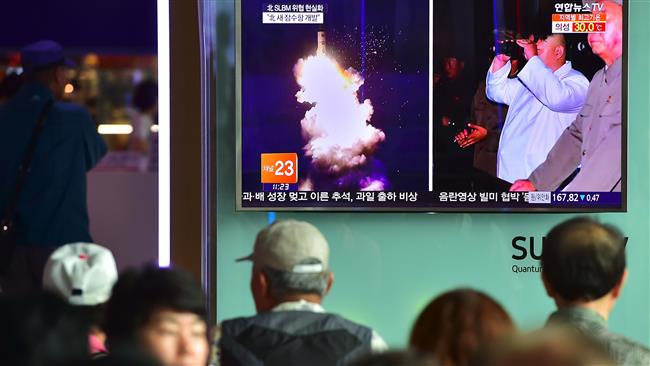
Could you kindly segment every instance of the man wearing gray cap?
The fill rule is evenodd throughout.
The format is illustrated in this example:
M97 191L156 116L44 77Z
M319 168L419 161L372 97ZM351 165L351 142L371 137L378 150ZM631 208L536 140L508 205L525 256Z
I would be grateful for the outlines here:
M106 153L107 148L87 110L76 104L60 102L67 81L65 68L73 64L64 57L62 47L56 42L45 40L28 45L21 52L25 83L11 99L0 105L0 192L0 280L3 292L15 292L36 290L41 288L43 268L50 254L59 246L73 242L91 242L86 201L86 174Z
M332 285L334 277L329 268L329 246L319 229L306 222L287 220L273 223L258 233L252 254L237 261L253 261L251 289L257 312L256 316L236 318L224 321L215 332L216 363L224 366L243 365L344 365L368 353L382 352L387 349L386 343L371 329L345 319L338 315L326 313L320 304Z

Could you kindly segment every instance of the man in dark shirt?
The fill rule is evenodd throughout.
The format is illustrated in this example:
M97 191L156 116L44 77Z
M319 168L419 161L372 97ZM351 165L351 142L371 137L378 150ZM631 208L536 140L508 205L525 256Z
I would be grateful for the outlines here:
M56 101L61 98L66 81L65 70L68 61L64 59L61 46L52 41L40 41L24 48L21 55L26 81L14 97L0 105L0 189L0 213L4 215L15 191L19 168L23 160L39 115L49 101L55 101L45 116L44 126L38 138L26 179L16 205L14 217L17 240L17 246L7 270L0 278L3 292L14 292L40 288L43 268L51 252L57 247L70 242L93 242L90 235L86 199L86 174L106 153L107 148L88 112L82 106Z

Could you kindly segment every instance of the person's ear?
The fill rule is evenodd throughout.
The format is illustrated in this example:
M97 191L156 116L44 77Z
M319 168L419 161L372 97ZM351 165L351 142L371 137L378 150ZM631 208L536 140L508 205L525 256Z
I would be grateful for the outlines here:
M334 280L334 276L333 272L329 272L328 274L327 283L326 287L323 293L323 297L329 293L333 284Z
M273 298L271 294L270 282L268 276L264 271L257 269L253 269L251 279L251 290L256 309L258 313L261 312L268 311L274 306L274 302Z
M554 50L554 55L556 59L559 59L565 55L565 47L560 45L558 46L556 46Z
M264 271L258 270L253 270L251 277L251 291L253 292L254 296L259 298L266 297L269 293L269 281L267 275Z
M259 284L261 292L266 298L270 297L270 282L267 274L263 271L258 271L259 280Z
M612 297L613 299L617 299L620 295L622 289L627 281L628 275L628 271L626 267L621 277L615 286L612 291Z

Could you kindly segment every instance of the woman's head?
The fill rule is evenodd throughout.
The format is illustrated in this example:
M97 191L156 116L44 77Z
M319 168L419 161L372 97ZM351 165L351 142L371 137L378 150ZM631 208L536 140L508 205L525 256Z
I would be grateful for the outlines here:
M433 299L419 316L412 330L410 341L410 346L419 351L433 353L442 366L459 366L468 365L482 346L502 336L515 331L514 323L504 308L486 294L470 289L451 290Z

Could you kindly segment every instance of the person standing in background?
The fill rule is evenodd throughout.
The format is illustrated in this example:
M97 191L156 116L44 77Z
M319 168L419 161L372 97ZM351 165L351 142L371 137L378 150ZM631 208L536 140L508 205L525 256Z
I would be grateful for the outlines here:
M16 238L14 250L0 254L6 259L11 256L0 277L0 283L4 293L35 290L41 288L43 268L50 255L57 247L70 242L93 242L90 234L86 197L86 174L106 154L107 148L87 110L77 104L60 102L67 80L65 75L66 67L74 65L64 57L62 46L53 41L43 40L26 46L21 53L25 82L16 95L0 106L0 192L0 216L4 219L11 213ZM43 126L35 141L33 155L23 184L19 184L20 168L23 162L38 121L43 115ZM21 188L19 196L16 196L17 187Z

